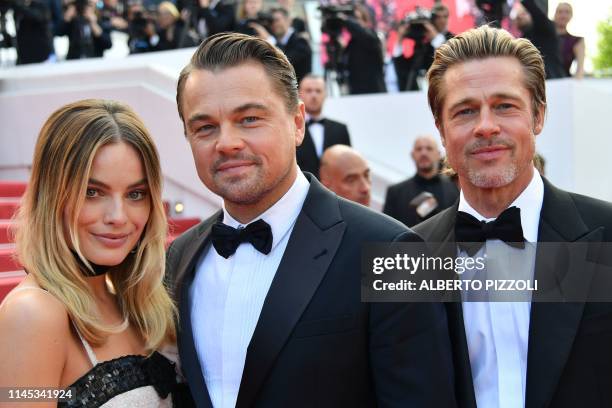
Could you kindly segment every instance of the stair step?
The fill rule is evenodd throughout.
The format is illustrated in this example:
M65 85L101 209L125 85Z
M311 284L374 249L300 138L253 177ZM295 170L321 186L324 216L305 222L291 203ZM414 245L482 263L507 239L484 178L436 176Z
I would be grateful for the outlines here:
M13 181L9 181L3 180L5 181L0 181L0 197L21 197L24 193L27 186L26 182Z

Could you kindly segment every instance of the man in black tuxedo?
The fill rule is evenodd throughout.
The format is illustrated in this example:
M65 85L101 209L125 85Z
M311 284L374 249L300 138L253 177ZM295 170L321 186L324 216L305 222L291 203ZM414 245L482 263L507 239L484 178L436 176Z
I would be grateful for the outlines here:
M271 35L262 25L255 23L250 24L260 38L265 39L274 44L283 51L294 68L298 81L301 81L305 76L311 72L312 66L312 50L304 32L297 32L291 25L291 18L289 13L286 9L278 7L271 10L272 21L270 29L272 30Z
M320 159L324 151L328 148L336 144L351 145L348 129L345 124L326 118L322 116L323 105L326 97L325 81L322 77L309 74L300 82L299 93L300 99L304 102L306 114L306 129L304 139L301 145L297 147L296 153L297 157L297 162L301 170L309 172L319 178Z
M204 40L179 78L177 89L178 108L201 180L209 189L223 198L223 209L176 239L168 250L167 268L171 288L179 308L178 345L183 371L199 407L435 407L455 406L450 348L444 307L438 303L361 303L360 298L360 252L363 241L414 241L420 238L397 222L332 194L311 175L298 172L294 148L302 142L305 124L303 103L298 100L296 78L286 57L264 39L228 32Z
M440 152L436 141L431 135L418 136L414 143L411 155L417 170L416 176L390 186L387 190L383 212L410 227L415 225L449 207L457 200L459 193L453 181L439 172Z
M457 394L460 407L522 407L531 408L612 407L612 303L585 303L596 284L591 287L593 265L610 269L609 256L598 246L612 240L612 204L560 190L539 175L532 163L535 151L535 138L542 130L546 105L544 64L540 52L525 39L515 39L505 31L485 26L461 34L440 47L429 73L429 102L451 166L457 171L461 190L458 204L416 226L416 230L441 253L464 258L487 255L489 249L501 244L508 251L526 251L504 244L525 241L539 244L528 269L514 272L528 273L537 279L553 276L579 283L572 288L583 298L561 303L538 303L539 292L533 294L532 302L467 302L465 296L459 302L447 304L453 348ZM573 251L561 253L551 266L545 262L544 242L589 244L590 253L586 257ZM473 253L458 243L475 241L486 245L473 248Z

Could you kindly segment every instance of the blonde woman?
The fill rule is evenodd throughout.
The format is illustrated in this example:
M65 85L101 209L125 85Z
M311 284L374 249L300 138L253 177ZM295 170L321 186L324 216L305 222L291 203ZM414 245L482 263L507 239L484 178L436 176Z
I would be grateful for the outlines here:
M8 295L0 306L0 387L52 388L71 391L71 398L65 402L50 401L36 406L123 407L145 407L172 406L172 393L177 389L175 364L157 350L167 349L175 343L174 306L163 284L165 256L166 221L161 196L161 176L158 154L152 140L142 122L130 108L117 102L98 100L85 100L67 105L54 112L44 125L36 143L30 181L17 217L16 243L19 260L28 274L24 281ZM11 406L10 402L0 401L0 407ZM25 406L17 401L14 406Z

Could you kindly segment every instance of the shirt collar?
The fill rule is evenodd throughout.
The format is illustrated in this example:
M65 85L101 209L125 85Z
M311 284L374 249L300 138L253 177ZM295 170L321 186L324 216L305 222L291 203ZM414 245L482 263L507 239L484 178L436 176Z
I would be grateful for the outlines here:
M285 35L280 39L279 43L283 45L286 45L289 40L289 39L294 32L295 31L293 27L289 27L289 28Z
M297 218L301 210L309 190L310 184L300 169L298 167L296 179L288 191L271 207L259 216L255 218L252 222L262 219L270 225L273 236L272 251L276 246L291 229ZM223 223L234 228L239 228L247 226L239 222L232 217L227 211L223 204Z
M508 208L514 206L520 208L521 223L525 239L529 242L533 243L537 242L538 236L538 231L540 215L544 196L544 185L541 177L538 171L534 168L532 179L528 185ZM496 218L486 218L476 211L467 201L464 196L463 190L461 189L458 210L465 212L473 216L480 221L490 222Z

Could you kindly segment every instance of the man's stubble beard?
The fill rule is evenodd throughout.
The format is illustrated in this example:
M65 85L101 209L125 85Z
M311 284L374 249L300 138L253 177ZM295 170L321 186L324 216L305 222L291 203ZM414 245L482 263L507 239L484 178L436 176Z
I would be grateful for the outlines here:
M264 197L285 180L289 175L291 171L291 162L289 162L285 172L280 175L268 185L265 184L266 175L263 170L261 163L256 164L257 168L254 175L247 175L244 179L236 178L236 180L229 179L222 182L215 182L216 187L214 193L218 195L228 202L237 205L252 205L262 201Z

